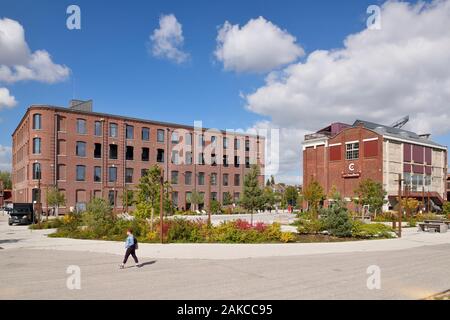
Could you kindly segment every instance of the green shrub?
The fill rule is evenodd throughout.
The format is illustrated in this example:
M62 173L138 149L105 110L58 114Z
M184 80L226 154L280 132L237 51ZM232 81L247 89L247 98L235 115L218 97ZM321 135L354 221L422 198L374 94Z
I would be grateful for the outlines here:
M220 202L216 200L212 200L211 203L211 213L214 214L222 214L223 212L222 207Z
M374 223L366 224L362 222L358 221L354 221L352 231L352 236L358 238L390 238L394 237L393 230L392 228L384 224L380 223Z
M348 213L347 208L339 201L334 203L327 209L322 209L320 215L323 216L323 228L328 231L332 235L338 237L350 237L352 234L352 221Z
M293 233L289 232L282 232L280 237L280 241L284 243L295 242L296 237L295 236Z
M416 221L421 222L423 222L425 220L437 220L441 219L435 214L431 213L419 213L414 217Z
M323 221L319 219L316 219L306 220L301 219L297 221L297 230L299 234L316 234L324 230Z
M37 224L30 225L29 228L34 230L41 229L53 229L61 227L64 223L63 219L61 218L55 218L57 219L52 219L45 221L41 222L41 224L40 226Z

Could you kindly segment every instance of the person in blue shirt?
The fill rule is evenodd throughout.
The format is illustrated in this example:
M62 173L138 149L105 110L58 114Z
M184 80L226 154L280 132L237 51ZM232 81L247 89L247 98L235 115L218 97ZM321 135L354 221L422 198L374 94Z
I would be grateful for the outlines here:
M128 228L127 233L127 237L125 243L126 252L125 255L123 262L120 266L121 269L123 269L130 255L132 256L135 262L136 267L140 267L135 251L137 248L137 241L133 234L132 230Z

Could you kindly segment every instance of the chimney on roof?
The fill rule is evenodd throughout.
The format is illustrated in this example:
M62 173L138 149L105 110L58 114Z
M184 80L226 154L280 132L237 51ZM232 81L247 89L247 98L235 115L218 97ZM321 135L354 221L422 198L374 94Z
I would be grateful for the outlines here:
M87 100L87 101L72 99L69 103L69 108L72 109L80 111L91 112L93 111L93 101L91 100Z

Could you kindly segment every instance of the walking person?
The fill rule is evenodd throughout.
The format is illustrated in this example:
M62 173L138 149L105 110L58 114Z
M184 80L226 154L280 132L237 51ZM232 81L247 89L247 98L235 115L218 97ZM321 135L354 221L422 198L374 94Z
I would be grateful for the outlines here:
M138 259L136 255L135 250L139 248L138 247L137 239L135 238L131 229L127 229L127 237L125 243L126 252L125 255L123 262L120 266L120 269L123 269L130 255L132 256L135 262L135 267L140 267Z

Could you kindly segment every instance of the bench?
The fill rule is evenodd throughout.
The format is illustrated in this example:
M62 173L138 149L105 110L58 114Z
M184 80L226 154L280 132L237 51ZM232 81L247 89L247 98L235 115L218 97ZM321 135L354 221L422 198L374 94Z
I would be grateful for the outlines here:
M443 223L447 225L448 226L450 226L450 221L448 220L424 220L424 223Z
M447 232L448 228L448 225L444 223L440 222L439 223L433 222L423 222L425 223L420 223L418 224L419 228L420 231L429 232L436 232L443 233Z

